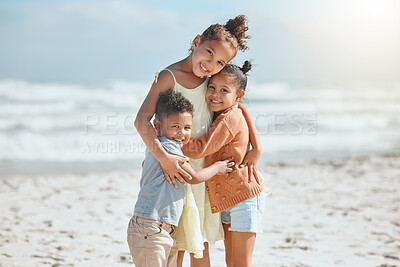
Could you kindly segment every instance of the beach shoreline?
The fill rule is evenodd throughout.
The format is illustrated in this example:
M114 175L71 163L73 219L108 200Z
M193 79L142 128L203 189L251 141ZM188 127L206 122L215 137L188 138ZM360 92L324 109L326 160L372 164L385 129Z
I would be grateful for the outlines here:
M71 161L27 160L4 160L0 161L0 179L18 176L44 176L81 175L83 174L96 173L100 174L107 172L116 172L136 170L140 168L144 157L144 153L139 153L130 159L116 160L90 161ZM284 164L299 161L310 162L316 160L322 162L344 158L361 158L370 155L371 151L318 151L287 151L278 153L274 152L273 153L263 152L258 165L262 166L270 164ZM384 151L379 153L375 151L374 155L392 155Z
M253 260L253 266L400 266L400 201L398 190L400 186L400 154L387 154L323 160L300 160L262 164L259 168L273 193L268 197L263 222L263 233L258 235ZM0 234L0 266L130 266L131 260L126 241L126 229L139 189L140 170L134 167L126 170L73 173L69 174L27 174L10 175L0 179L0 203L2 207ZM212 266L225 266L223 244L221 242L211 247Z

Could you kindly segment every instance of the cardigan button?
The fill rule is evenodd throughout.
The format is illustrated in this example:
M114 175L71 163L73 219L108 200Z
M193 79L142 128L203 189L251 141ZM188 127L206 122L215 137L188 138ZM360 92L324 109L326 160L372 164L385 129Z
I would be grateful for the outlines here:
M217 209L214 205L212 208L213 211L216 211Z
M220 194L221 193L217 192L214 194L218 197Z
M224 196L220 199L223 201L227 198Z
M221 184L217 184L216 187L219 188L221 187Z
M206 190L209 191L209 187L207 186L206 185Z

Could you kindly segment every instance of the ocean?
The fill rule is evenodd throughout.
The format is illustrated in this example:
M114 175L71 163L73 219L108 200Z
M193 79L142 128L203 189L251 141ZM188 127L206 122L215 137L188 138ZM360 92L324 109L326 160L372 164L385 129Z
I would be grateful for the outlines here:
M25 173L51 173L75 171L88 171L139 168L144 155L145 147L133 124L137 112L150 87L150 83L117 81L94 85L53 83L39 83L16 80L0 80L0 176ZM298 160L311 160L362 155L400 152L400 86L375 86L358 84L349 86L320 85L316 86L297 86L281 83L258 84L250 83L245 96L245 103L255 121L263 147L262 163Z

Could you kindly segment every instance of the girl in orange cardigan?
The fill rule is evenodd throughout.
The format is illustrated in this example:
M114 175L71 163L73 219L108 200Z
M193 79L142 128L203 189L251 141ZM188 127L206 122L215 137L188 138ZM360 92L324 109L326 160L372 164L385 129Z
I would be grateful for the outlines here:
M190 175L181 168L180 162L185 161L185 158L167 153L156 136L156 132L151 123L159 93L164 91L171 90L178 92L191 101L194 106L192 133L192 137L197 138L206 133L212 123L213 114L209 109L204 96L207 89L208 77L219 72L224 66L234 58L239 50L243 51L247 50L248 28L247 19L243 14L227 21L226 25L216 24L210 25L201 35L197 35L193 41L189 55L185 58L170 65L157 76L135 119L135 126L147 147L160 163L168 181L177 186L174 176L184 184L186 179L191 179ZM185 207L176 233L178 248L190 252L191 267L211 267L207 245L223 239L224 232L219 214L212 214L207 192L204 183L194 185L187 185ZM254 122L250 118L249 112L244 107L243 111L249 126L252 149L246 155L241 163L250 167L255 166L261 154L261 150ZM190 161L191 166L196 169L204 168L204 158ZM183 253L179 253L178 266L182 266ZM199 218L196 224L190 224L189 221L195 217Z
M244 95L247 82L247 73L251 68L250 62L246 61L242 68L232 64L228 64L217 74L211 77L205 96L207 104L214 113L214 121L207 134L198 139L191 139L189 143L183 147L183 153L190 158L200 158L205 157L205 166L209 166L215 162L230 157L234 157L235 165L232 172L228 175L216 175L208 181L206 186L209 196L212 213L221 212L221 218L225 234L226 263L228 267L235 266L252 266L252 258L256 237L256 233L261 232L261 222L265 199L264 189L255 167L239 166L246 154L250 150L249 131L246 121L241 110L238 106L240 100Z

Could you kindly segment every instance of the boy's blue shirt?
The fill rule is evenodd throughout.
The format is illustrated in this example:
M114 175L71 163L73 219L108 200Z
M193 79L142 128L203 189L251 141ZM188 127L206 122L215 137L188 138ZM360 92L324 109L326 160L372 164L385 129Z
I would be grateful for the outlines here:
M140 183L140 189L134 211L134 215L153 219L171 224L177 226L182 213L185 198L186 188L181 182L176 179L178 187L177 189L165 179L165 176L160 164L147 148ZM159 140L167 152L175 155L184 156L180 147L176 142L165 137L159 137Z

